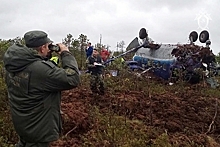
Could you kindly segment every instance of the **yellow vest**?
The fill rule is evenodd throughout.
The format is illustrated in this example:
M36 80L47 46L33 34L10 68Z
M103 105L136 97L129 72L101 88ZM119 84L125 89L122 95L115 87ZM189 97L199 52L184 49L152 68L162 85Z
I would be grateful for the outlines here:
M55 56L50 59L50 60L56 64L57 66L59 63L59 58Z

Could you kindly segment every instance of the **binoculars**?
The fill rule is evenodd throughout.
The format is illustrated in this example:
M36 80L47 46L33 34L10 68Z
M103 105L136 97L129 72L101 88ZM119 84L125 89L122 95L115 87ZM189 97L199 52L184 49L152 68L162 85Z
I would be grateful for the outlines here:
M48 46L49 50L53 51L58 52L60 51L60 47L57 45L51 44Z

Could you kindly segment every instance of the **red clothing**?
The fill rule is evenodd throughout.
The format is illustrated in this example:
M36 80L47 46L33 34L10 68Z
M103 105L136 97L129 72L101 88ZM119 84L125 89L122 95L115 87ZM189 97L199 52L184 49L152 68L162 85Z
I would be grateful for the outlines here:
M107 61L108 57L109 59L110 54L107 49L102 49L100 54L102 59L104 62Z

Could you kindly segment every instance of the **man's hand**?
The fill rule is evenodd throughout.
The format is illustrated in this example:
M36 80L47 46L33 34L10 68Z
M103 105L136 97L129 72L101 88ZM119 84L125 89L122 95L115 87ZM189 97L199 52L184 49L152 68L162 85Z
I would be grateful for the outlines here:
M60 51L57 53L60 54L64 51L68 51L69 53L69 50L67 46L61 43L56 44L60 47Z

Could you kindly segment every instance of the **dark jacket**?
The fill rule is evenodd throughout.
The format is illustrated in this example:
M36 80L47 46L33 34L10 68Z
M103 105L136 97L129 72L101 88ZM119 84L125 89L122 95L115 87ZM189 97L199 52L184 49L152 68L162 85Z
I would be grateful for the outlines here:
M89 46L87 50L86 48L86 54L87 58L92 55L93 51L93 47L91 46Z
M63 51L61 55L62 65L63 68L59 68L50 61L46 61L41 58L34 50L21 45L12 45L6 52L3 59L6 70L6 85L7 83L9 101L11 110L12 120L16 131L21 138L22 139L27 142L50 142L58 139L61 131L61 117L60 113L61 97L61 91L71 89L78 86L80 82L78 67L77 63L74 57L68 51Z
M103 66L96 66L95 67L94 62L101 64L102 64L102 60L99 54L97 57L93 57L93 56L88 57L86 62L89 72L93 75L102 74L103 70Z

